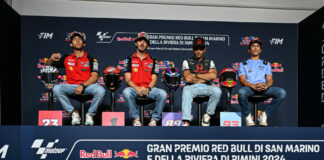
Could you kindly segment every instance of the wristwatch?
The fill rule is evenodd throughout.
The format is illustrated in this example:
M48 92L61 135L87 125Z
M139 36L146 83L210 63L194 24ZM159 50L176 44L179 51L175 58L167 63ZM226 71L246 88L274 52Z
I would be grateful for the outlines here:
M150 87L146 87L149 89L150 92L152 88Z
M86 87L83 82L82 84L81 82L80 87L81 85L84 89Z

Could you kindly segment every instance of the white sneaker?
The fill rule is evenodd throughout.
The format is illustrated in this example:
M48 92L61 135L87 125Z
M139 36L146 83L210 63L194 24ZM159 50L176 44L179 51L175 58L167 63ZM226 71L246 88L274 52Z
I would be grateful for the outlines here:
M190 124L188 120L187 122L189 123L185 123L183 120L183 125L181 125L186 127L191 125Z
M260 124L260 125L264 126L268 126L267 121L267 114L264 112L262 112L258 119Z
M149 126L156 126L157 121L156 121L153 117L148 125Z
M94 124L93 117L88 113L87 112L86 117L85 125L93 126Z
M137 118L133 120L133 126L142 126L141 122L140 121L138 116Z
M255 124L252 118L251 114L250 114L245 118L246 120L246 126L255 126Z
M202 118L202 124L200 125L205 126L210 126L210 122L211 116L207 113L205 113Z
M71 124L74 125L80 125L81 121L81 119L79 113L76 112L72 112L72 119Z

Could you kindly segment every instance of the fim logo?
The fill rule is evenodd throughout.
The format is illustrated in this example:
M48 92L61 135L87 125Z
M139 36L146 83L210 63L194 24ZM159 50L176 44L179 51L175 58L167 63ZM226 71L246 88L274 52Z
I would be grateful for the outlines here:
M116 152L115 150L115 154L114 158L120 157L126 159L131 158L133 157L138 158L138 151L134 152L128 149L125 149L119 152Z
M258 37L250 36L244 36L246 37L241 37L241 40L240 45L242 46L249 45L250 41Z
M240 70L239 69L239 63L237 62L233 63L232 64L232 68L236 71Z
M41 147L44 140L45 139L38 139L34 140L34 141L31 147L31 148L35 148L38 149L36 153L37 155L41 155L40 159L44 159L46 158L48 154L61 154L67 150L66 148L53 148L55 144L59 142L59 139L57 139L53 142L49 142L45 147Z
M10 145L6 144L1 148L0 149L0 156L1 154L0 158L2 159L5 159L6 157L9 146Z
M99 40L98 42L101 42L105 40L106 39L110 39L111 37L112 36L108 36L108 33L110 32L106 32L98 31L97 34L96 34Z
M283 43L284 39L282 38L273 38L269 41L271 45L283 45Z
M273 72L284 72L284 67L283 69L282 64L275 62L271 64L272 73Z
M53 32L51 33L46 32L42 32L38 35L39 39L52 39L54 37L54 33Z

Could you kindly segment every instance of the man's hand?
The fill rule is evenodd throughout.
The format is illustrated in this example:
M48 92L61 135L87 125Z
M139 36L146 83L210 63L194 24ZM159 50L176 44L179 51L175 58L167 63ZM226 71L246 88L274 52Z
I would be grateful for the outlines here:
M256 84L257 91L263 91L267 90L269 86L263 83L260 82Z
M51 60L55 61L59 61L61 57L61 54L59 53L53 53L51 57Z
M138 87L135 89L139 95L140 96L144 96L145 94L145 87L140 86L142 87Z
M148 95L150 91L148 88L145 88L144 91L144 95L147 96L148 96Z
M84 88L82 87L84 86L79 85L81 86L79 86L75 89L75 93L76 95L80 95L82 92Z

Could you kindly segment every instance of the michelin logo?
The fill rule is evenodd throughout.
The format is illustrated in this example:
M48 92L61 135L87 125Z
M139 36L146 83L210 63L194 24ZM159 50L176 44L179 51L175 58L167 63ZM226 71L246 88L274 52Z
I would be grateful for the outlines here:
M40 159L44 159L46 158L48 154L61 154L67 150L66 148L53 148L55 144L59 142L59 139L57 139L53 142L49 142L45 147L42 147L42 145L44 141L44 139L38 139L34 140L34 141L31 147L31 148L35 148L38 149L36 153L37 155L41 155Z

